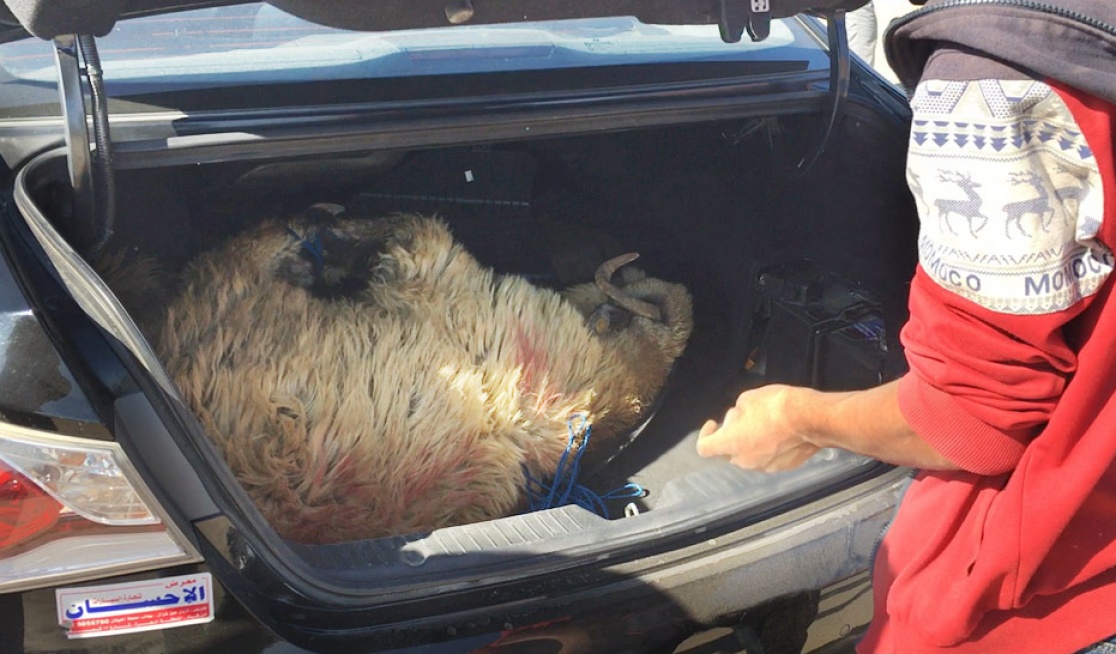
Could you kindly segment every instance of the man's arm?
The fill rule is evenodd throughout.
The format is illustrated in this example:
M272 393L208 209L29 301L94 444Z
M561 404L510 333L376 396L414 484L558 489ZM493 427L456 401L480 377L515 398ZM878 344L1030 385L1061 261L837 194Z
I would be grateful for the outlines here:
M941 455L915 433L900 411L898 399L898 380L869 390L845 392L822 392L807 388L773 385L743 392L720 425L711 420L702 427L697 446L699 455L726 457L740 467L770 472L789 470L800 465L821 448L839 448L894 464L926 469L955 470L960 469Z

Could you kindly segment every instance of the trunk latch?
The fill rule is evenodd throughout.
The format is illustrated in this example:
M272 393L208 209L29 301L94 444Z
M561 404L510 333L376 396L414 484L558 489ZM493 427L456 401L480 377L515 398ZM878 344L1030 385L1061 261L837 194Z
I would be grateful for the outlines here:
M720 15L719 26L722 40L727 43L735 43L740 41L746 30L751 39L756 42L763 41L769 36L771 19L770 8L770 0L720 0Z

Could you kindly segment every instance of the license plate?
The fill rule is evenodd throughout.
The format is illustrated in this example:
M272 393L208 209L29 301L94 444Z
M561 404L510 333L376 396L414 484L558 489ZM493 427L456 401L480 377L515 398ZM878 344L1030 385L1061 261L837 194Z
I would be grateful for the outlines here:
M204 623L213 620L212 578L210 572L126 583L56 589L58 621L70 638L79 638L114 635Z

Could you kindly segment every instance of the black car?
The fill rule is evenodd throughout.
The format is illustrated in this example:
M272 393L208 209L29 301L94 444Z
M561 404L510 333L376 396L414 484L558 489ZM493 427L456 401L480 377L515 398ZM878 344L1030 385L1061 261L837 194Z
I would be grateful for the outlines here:
M0 449L0 650L11 652L771 652L801 651L825 593L861 582L909 472L839 451L824 451L797 471L764 476L695 454L696 430L748 388L777 381L837 390L869 387L903 374L899 337L914 260L918 216L903 177L910 113L903 93L847 53L842 15L859 1L510 2L221 2L5 0L0 6ZM547 289L577 281L561 257L601 258L632 250L649 275L683 284L692 298L693 334L643 421L578 479L594 502L560 501L488 520L359 540L307 542L283 537L256 505L138 325L151 306L126 303L98 262L105 251L151 260L173 278L199 256L269 217L301 213L324 203L379 216L403 212L439 216L463 247L500 279L515 276ZM327 358L310 337L299 352L310 372ZM299 256L320 273L322 245L306 238ZM861 625L843 625L810 640L814 649Z

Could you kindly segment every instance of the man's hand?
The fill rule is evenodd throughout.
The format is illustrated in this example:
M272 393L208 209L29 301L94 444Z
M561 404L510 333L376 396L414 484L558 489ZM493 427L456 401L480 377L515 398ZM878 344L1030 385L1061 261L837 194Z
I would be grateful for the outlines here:
M736 466L768 472L789 470L799 466L822 448L837 447L897 465L953 471L959 469L916 435L900 412L897 395L898 382L894 381L865 391L831 392L773 384L740 394L735 406L729 409L720 425L710 419L699 432L697 451L703 457L727 457Z
M797 413L795 407L809 401L808 395L814 390L778 385L772 385L744 392L739 397L735 406L729 409L720 425L712 420L706 422L700 431L697 446L698 453L704 457L725 456L734 464L742 468L771 472L790 470L802 464L820 449L809 440L808 436L796 422Z

